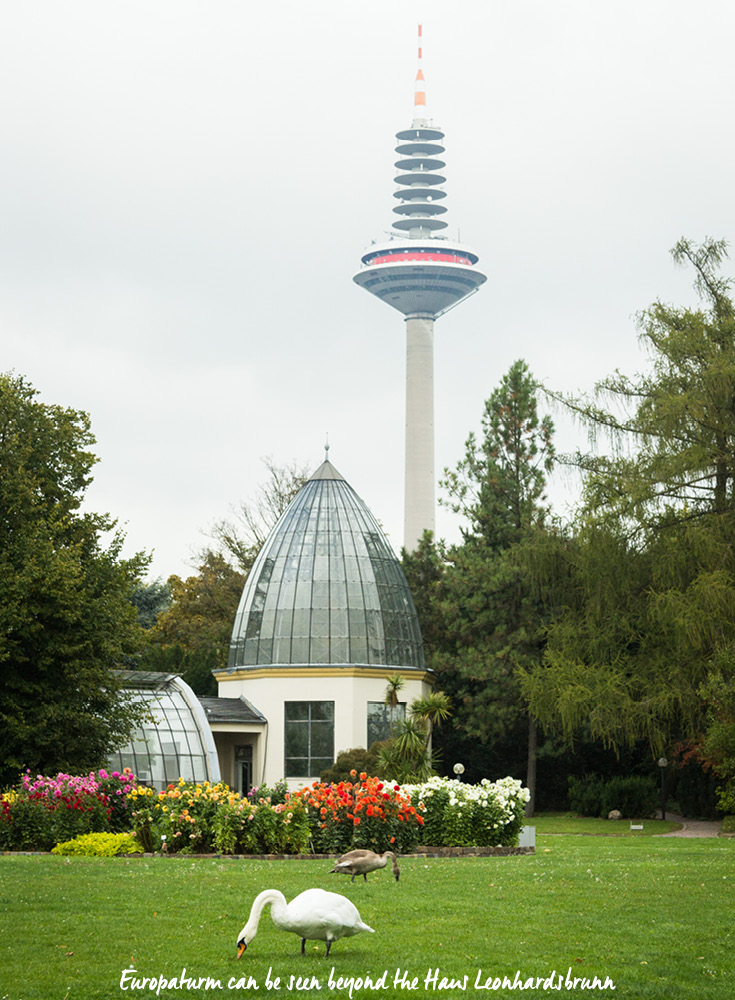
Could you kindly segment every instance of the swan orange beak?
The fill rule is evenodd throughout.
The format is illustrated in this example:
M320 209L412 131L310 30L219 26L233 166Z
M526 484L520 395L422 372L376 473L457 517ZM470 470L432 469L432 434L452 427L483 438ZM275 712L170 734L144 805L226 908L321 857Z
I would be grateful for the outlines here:
M237 959L240 959L245 951L247 946L245 943L241 943L243 944L238 945L237 954Z

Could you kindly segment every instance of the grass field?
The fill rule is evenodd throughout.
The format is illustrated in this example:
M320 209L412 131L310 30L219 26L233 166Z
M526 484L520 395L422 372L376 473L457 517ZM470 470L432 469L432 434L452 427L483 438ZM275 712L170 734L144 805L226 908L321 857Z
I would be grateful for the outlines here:
M634 820L635 826L642 825L642 830L631 830L631 821L627 819L615 821L578 816L570 813L548 812L536 816L527 822L536 827L537 835L550 834L572 834L602 836L656 836L679 829L682 825L678 822L657 820Z
M387 869L369 876L367 884L328 874L328 862L166 858L102 859L13 856L0 857L0 996L9 1000L79 1000L141 996L292 996L389 997L464 996L609 995L637 1000L723 1000L735 995L735 844L732 840L634 837L537 836L537 855L495 858L401 859L401 882L395 883ZM289 898L316 885L348 895L376 932L338 941L325 961L323 943L310 942L302 958L298 936L277 930L265 912L258 934L241 961L235 958L235 944L255 894L265 887L280 888ZM178 989L120 989L121 973L134 966L137 977L202 978L220 982L222 988ZM560 974L547 989L492 989L494 977L515 978L517 970L523 983ZM613 982L616 990L567 990L566 977ZM331 969L335 978L371 977L379 986L329 988ZM290 977L303 977L310 990L289 988ZM414 990L393 984L407 981L417 980ZM425 977L439 968L434 986ZM246 988L250 976L259 986Z

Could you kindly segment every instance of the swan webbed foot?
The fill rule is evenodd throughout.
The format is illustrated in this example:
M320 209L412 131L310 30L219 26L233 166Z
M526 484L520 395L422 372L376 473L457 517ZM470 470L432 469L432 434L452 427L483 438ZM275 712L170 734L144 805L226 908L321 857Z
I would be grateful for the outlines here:
M305 949L306 939L302 937L301 942L301 955L305 955Z

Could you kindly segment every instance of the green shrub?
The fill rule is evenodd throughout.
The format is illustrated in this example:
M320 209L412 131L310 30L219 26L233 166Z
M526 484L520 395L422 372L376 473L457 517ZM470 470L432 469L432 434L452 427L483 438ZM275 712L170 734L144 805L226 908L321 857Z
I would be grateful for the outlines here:
M271 787L264 783L260 786L253 787L247 795L248 802L255 803L262 799L269 801L273 806L285 803L289 796L287 783L283 778Z
M362 772L372 775L378 774L378 755L373 748L367 749L360 747L338 752L335 762L320 774L320 782L326 784L336 784L342 781L349 781L352 770L358 773Z
M41 800L22 797L15 797L12 801L4 800L0 825L0 849L14 851L49 851L59 839L54 837L52 813Z
M582 778L569 776L569 801L571 809L579 815L606 818L612 810L618 809L625 818L645 818L655 813L658 804L659 792L654 779L643 776L614 777L606 781L593 773Z
M142 848L132 833L108 833L102 832L82 835L68 841L56 844L51 853L67 856L88 856L111 857L121 854L127 854L142 853Z

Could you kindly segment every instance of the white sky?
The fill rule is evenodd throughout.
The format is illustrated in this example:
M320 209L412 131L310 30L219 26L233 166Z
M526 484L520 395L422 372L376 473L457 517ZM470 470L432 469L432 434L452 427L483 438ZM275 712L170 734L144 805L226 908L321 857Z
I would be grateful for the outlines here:
M249 3L226 0L0 1L0 370L21 372L50 401L90 412L100 459L88 506L117 515L128 536L128 551L155 550L151 578L192 573L192 555L208 541L202 532L266 478L261 456L319 465L328 431L330 458L381 521L397 551L403 541L404 325L400 315L352 283L362 250L391 226L395 132L411 124L417 21L424 23L424 65L431 116L446 132L448 232L476 248L489 280L478 294L438 321L435 342L437 474L460 459L468 432L479 425L483 402L518 356L550 387L585 390L616 368L632 373L643 366L633 318L656 298L692 305L691 274L673 267L668 251L680 236L732 239L735 232L733 96L735 92L735 4L730 0L557 0L467 0L459 5L422 0ZM438 534L451 539L457 532L451 514L439 511ZM557 444L569 447L575 434L562 426Z

